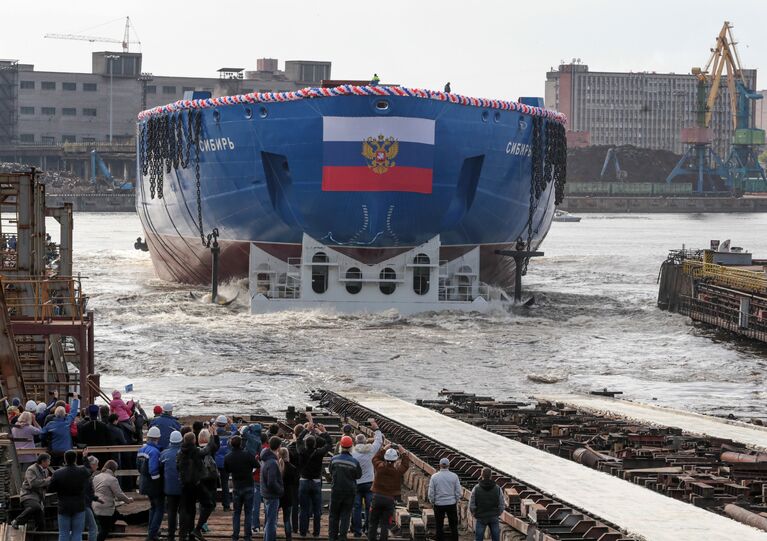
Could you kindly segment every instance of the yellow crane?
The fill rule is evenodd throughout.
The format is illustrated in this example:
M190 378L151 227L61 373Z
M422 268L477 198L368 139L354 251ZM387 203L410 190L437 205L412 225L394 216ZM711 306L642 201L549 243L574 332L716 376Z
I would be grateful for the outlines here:
M732 30L733 26L729 21L725 21L716 39L716 43L704 68L693 67L691 73L698 79L697 98L698 105L696 128L682 128L682 140L689 145L686 152L667 178L667 182L673 182L679 177L695 179L695 192L720 191L725 187L730 190L745 191L749 189L751 179L767 180L764 171L757 159L756 148L765 143L765 131L751 127L751 102L762 98L761 94L749 89L740 60ZM714 108L722 86L722 76L726 73L731 119L734 130L734 140L726 160L722 160L711 147L712 133L711 126Z
M741 112L737 96L745 94L746 99L760 99L757 94L748 90L748 84L743 74L735 39L732 34L733 25L729 21L725 21L719 34L716 38L716 46L711 50L711 54L704 68L693 68L692 73L705 83L710 84L706 106L705 127L711 126L711 119L722 82L722 75L726 67L727 79L727 87L729 91L730 107L733 128L744 128L742 120L738 118Z

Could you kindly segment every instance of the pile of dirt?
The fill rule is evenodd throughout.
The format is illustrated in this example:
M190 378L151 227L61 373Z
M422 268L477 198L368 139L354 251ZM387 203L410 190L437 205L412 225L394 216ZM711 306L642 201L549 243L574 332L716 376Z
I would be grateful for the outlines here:
M616 146L603 145L568 149L567 158L567 182L595 182L599 181L612 182L619 180L616 175L614 158L610 160L603 179L600 175L608 150L613 148L621 169L625 174L625 182L648 182L659 183L664 182L681 157L671 151L641 148L630 145Z

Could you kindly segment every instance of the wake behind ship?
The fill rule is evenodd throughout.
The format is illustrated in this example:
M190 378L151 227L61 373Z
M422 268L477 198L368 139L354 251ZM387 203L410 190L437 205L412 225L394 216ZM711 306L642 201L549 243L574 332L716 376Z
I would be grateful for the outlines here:
M217 228L221 248L220 271L223 279L250 277L251 297L263 304L270 300L337 300L344 295L391 303L423 300L474 301L486 286L507 287L513 283L514 263L495 254L496 249L537 248L548 231L555 207L564 194L566 147L563 115L543 109L541 98L524 98L517 102L471 98L454 94L401 87L344 85L340 87L183 100L139 114L137 207L157 275L166 280L202 284L210 281L210 253L205 244L208 233Z

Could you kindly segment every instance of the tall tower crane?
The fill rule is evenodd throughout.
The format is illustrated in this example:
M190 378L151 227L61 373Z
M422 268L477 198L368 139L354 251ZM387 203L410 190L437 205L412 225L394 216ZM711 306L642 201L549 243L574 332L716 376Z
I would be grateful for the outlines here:
M49 33L44 35L45 38L56 39L76 40L93 42L114 43L121 43L124 54L125 53L129 52L130 45L136 44L140 48L141 42L137 39L131 42L130 35L130 30L132 27L135 35L135 28L130 21L130 17L126 17L123 37L122 39L101 37L87 35L65 34Z
M763 98L760 94L749 89L743 71L732 32L733 25L725 20L705 68L693 67L691 72L698 79L697 96L698 108L696 118L696 127L682 129L682 140L690 146L667 179L669 183L680 176L697 175L696 192L720 191L723 183L729 189L743 189L748 179L760 179L767 181L764 171L758 161L756 148L765 143L765 131L751 127L751 101ZM735 135L728 159L722 160L711 147L712 138L711 124L714 107L720 94L723 74L725 70L730 104L731 118Z

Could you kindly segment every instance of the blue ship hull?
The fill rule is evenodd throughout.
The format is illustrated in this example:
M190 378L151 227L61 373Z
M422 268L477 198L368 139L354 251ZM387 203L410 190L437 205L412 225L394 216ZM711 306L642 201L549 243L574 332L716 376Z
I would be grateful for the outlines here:
M193 144L190 150L181 145L181 154L190 151L188 166L168 167L162 171L162 199L152 193L160 181L153 182L142 163L146 161L146 118L139 122L139 170L137 188L137 210L144 228L156 272L161 279L190 283L208 283L210 276L210 251L201 243L198 217L201 210L203 234L217 227L221 246L220 271L224 279L246 277L250 242L283 259L300 255L303 234L367 263L378 262L440 235L442 259L453 259L477 246L481 249L480 280L503 287L513 284L514 268L512 260L494 255L496 249L512 248L519 239L537 248L548 232L555 208L554 182L548 182L530 212L533 118L528 114L404 96L349 96L333 98L250 104L244 103L202 109L198 159ZM366 187L329 191L323 183L328 157L327 129L322 129L328 118L362 118L425 119L433 122L433 144L430 148L430 193L407 191L366 191ZM352 165L359 166L363 150L361 141L339 145ZM402 143L397 160L422 160L425 147L416 145L408 152ZM198 210L196 162L199 166L200 206ZM184 139L189 139L186 121L182 114Z

